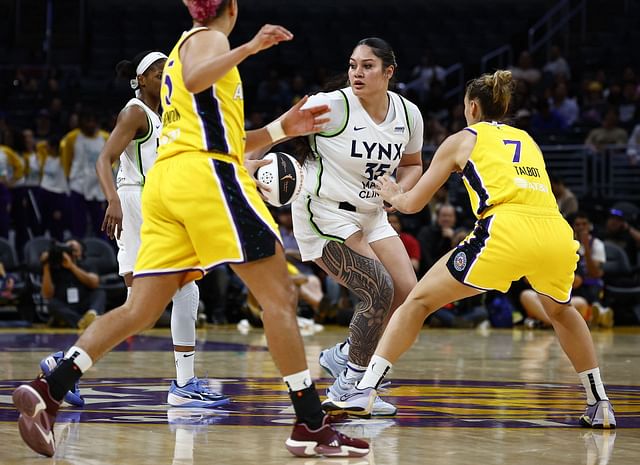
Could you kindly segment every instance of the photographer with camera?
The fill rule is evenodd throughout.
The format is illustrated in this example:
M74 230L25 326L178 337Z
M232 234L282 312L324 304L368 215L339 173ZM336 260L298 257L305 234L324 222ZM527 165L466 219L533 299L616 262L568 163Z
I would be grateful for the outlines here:
M64 243L52 242L48 251L43 252L41 259L43 266L41 295L48 300L48 310L55 321L74 328L84 329L92 323L98 315L104 312L106 301L105 291L99 288L99 276L88 267L83 261L84 250L82 244L76 240L70 240Z

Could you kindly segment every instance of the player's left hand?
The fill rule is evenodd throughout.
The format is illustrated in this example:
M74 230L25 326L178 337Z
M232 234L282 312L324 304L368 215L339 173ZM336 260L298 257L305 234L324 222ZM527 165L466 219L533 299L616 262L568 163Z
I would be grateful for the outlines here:
M287 137L295 137L315 133L321 131L330 120L326 115L330 110L329 105L319 105L302 110L301 107L308 101L308 96L304 96L292 107L283 115L281 121L282 127Z
M403 192L401 187L387 175L385 175L374 180L375 185L376 189L383 200L392 206L395 205L394 199L397 199L397 196L402 194Z

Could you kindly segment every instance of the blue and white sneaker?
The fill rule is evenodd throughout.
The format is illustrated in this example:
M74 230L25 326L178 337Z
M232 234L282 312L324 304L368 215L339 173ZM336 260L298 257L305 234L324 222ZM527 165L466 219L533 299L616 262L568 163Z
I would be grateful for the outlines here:
M40 361L40 367L43 373L46 377L53 370L64 357L63 351L59 351L46 357ZM83 407L85 403L84 399L80 396L79 385L76 381L73 389L67 392L64 397L64 401L69 404L76 407Z
M397 412L397 408L392 404L385 401L376 394L370 409L363 411L359 411L357 407L355 409L336 407L350 401L354 397L354 393L362 391L356 389L356 385L359 379L346 379L346 369L336 379L332 386L327 389L327 399L321 404L324 410L331 414L347 413L356 416L366 417L373 416L394 416Z
M332 347L321 351L319 358L319 364L329 374L334 378L338 378L341 373L345 370L348 360L348 356L341 353L341 347L345 342L341 342Z
M168 404L175 407L200 407L209 408L224 405L230 402L230 398L220 393L211 390L205 380L201 380L196 377L192 377L182 388L178 386L175 380L172 381L167 400Z
M584 414L580 418L580 423L582 426L589 427L596 429L612 429L616 428L616 420L614 414L614 410L609 400L602 400L591 406L587 406Z

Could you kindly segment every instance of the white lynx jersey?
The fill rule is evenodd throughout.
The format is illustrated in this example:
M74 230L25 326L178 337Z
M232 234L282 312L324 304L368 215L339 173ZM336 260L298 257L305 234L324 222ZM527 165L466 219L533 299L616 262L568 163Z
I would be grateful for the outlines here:
M136 98L133 98L126 104L125 108L134 105L140 106L146 113L148 125L148 130L146 134L137 139L133 139L128 145L120 157L120 165L116 179L116 184L118 188L125 186L143 186L145 181L145 175L154 163L157 157L156 149L161 132L161 122L160 117L140 100Z
M404 153L415 153L421 151L423 139L423 123L421 114L416 106L394 92L388 92L390 105L385 121L379 124L374 122L349 87L329 93L314 95L304 107L327 103L330 107L329 116L331 120L323 132L310 136L310 144L316 159L307 159L304 165L305 173L303 188L308 194L338 202L348 202L360 211L372 211L382 207L382 201L375 189L373 181L380 176L394 173Z

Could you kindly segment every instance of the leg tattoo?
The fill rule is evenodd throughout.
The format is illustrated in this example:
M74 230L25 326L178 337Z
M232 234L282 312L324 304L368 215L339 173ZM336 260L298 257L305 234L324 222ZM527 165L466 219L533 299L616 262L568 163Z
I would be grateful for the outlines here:
M373 354L384 329L384 322L392 304L394 291L392 278L382 264L378 261L359 254L343 244L331 240L323 249L322 259L327 269L344 283L352 291L359 297L360 301L356 306L350 326L350 340L349 359L352 363L362 366L367 366L370 358Z

